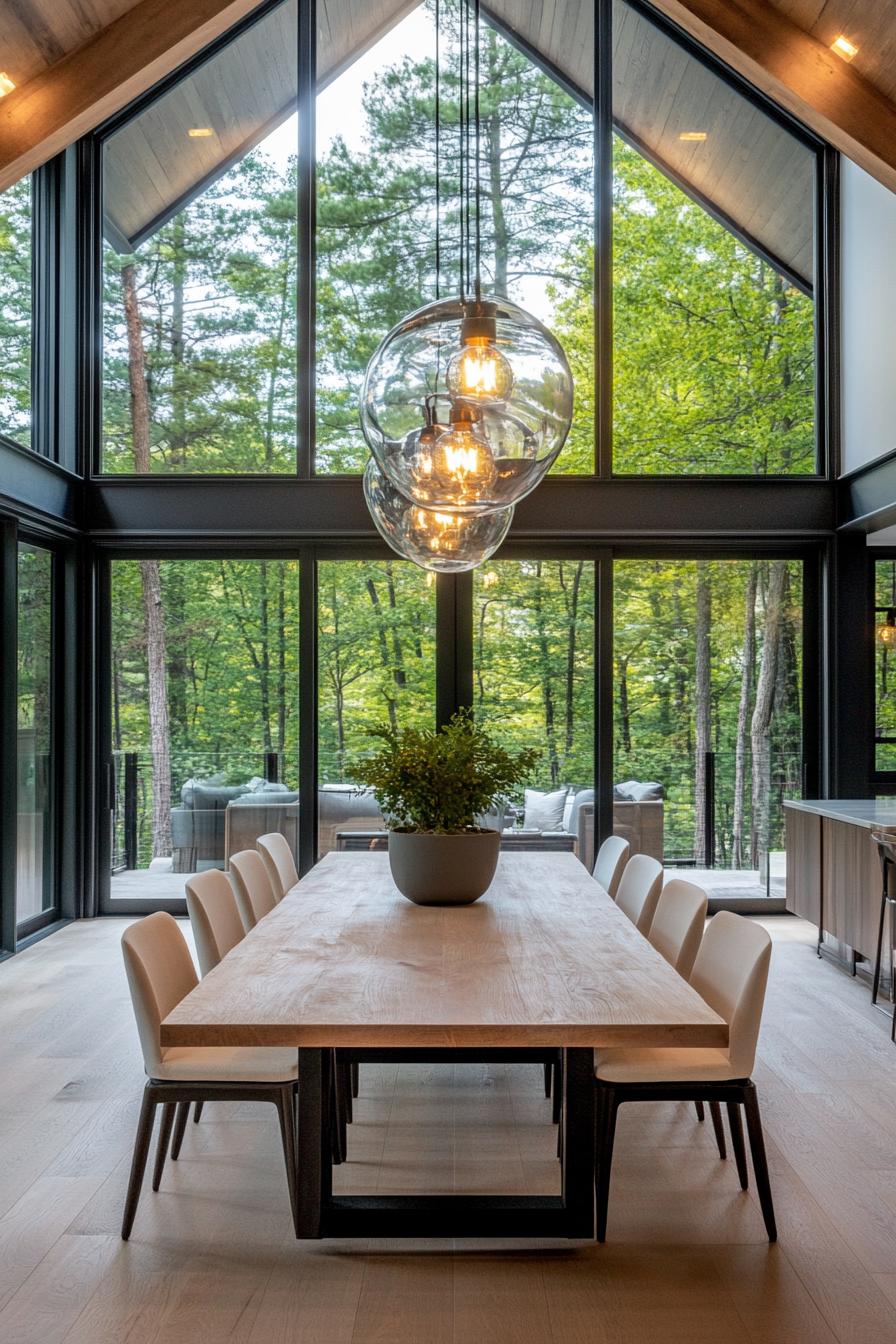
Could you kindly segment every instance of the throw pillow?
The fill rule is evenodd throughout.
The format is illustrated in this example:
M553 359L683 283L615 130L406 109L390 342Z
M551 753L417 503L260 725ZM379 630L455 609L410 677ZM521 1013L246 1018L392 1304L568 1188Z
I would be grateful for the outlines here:
M523 827L527 830L556 831L562 829L564 810L568 791L564 788L548 793L536 790L525 789L525 806Z

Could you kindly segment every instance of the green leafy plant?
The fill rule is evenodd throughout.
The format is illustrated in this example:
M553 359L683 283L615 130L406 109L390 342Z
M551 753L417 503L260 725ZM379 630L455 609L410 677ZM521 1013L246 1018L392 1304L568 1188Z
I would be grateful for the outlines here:
M359 780L374 790L383 813L389 818L392 829L439 833L454 833L479 829L475 817L490 810L496 800L527 776L540 758L536 749L509 752L497 744L467 711L460 710L438 732L410 728L394 730L385 726L373 729L371 735L383 740L381 749L358 765Z

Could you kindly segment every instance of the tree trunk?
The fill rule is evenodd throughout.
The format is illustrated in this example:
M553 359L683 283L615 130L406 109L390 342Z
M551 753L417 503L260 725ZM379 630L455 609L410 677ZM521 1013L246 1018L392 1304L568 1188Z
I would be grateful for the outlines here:
M736 869L743 868L745 863L744 838L747 728L752 697L755 657L755 614L757 583L757 568L755 564L750 564L745 601L744 635L740 693L736 733L734 794L732 827L733 865Z
M780 645L783 598L787 570L786 561L774 561L770 563L766 598L762 649L754 709L751 723L752 789L751 866L758 869L762 855L767 849L769 813L770 760L770 731L775 707L774 703Z
M572 754L574 742L575 716L575 664L577 644L577 623L581 584L584 567L584 562L580 561L574 566L572 583L567 605L567 645L566 668L565 705L565 755L567 762Z
M259 597L260 651L260 690L263 748L265 752L272 751L270 684L270 608L268 590L268 569L266 560L260 560L259 565L260 588Z
M556 787L559 783L559 763L556 736L556 720L551 676L550 653L544 614L542 587L541 565L539 563L536 581L534 607L540 662L545 718L545 730L550 766L552 784Z
M501 121L500 110L496 101L495 110L485 121L482 140L487 158L487 177L492 220L494 258L494 278L493 293L506 297L508 277L509 237L503 202ZM489 87L489 75L494 76L497 57L497 33L487 25L484 30L486 54L485 67L485 86Z
M377 618L379 651L383 668L389 678L383 689L383 693L386 700L390 727L394 732L398 726L396 703L396 698L392 688L394 684L394 672L388 644L381 602L372 578L368 578L365 585Z
M707 562L698 560L696 584L695 657L695 806L694 839L695 861L698 868L710 865L713 857L707 850L705 828L709 802L707 793L706 753L711 749L711 670L710 649L711 589Z
M277 596L277 748L281 767L285 756L286 730L286 604L285 596L286 562L280 561L277 566L278 577Z
M626 657L620 656L617 663L618 704L620 724L620 747L627 757L631 755L631 737L630 710L628 688L628 661Z
M141 560L140 567L147 662L150 740L153 771L153 801L152 854L154 858L171 854L171 784L170 737L166 677L166 639L160 564L158 560ZM121 275L128 344L130 399L134 464L136 473L147 474L150 470L150 409L147 385L141 320L134 265L122 266Z
M174 217L170 226L172 306L171 313L170 350L172 365L172 411L169 429L170 465L172 470L184 470L187 465L187 393L185 378L184 305L186 275L186 233L184 215L180 213Z

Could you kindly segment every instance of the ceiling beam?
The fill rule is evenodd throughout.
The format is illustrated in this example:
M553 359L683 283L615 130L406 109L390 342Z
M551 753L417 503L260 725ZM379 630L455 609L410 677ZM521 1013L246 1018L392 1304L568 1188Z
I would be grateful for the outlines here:
M654 6L748 80L889 188L896 191L896 105L844 60L764 0L653 0Z
M139 0L127 13L97 33L89 42L0 100L0 192L22 178L140 95L258 6L258 0Z

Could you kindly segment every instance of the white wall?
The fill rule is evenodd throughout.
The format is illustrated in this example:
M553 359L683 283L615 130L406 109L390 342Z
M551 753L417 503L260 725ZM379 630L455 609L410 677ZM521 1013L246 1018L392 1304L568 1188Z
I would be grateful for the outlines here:
M896 196L844 156L841 162L841 320L842 472L848 472L896 448Z

